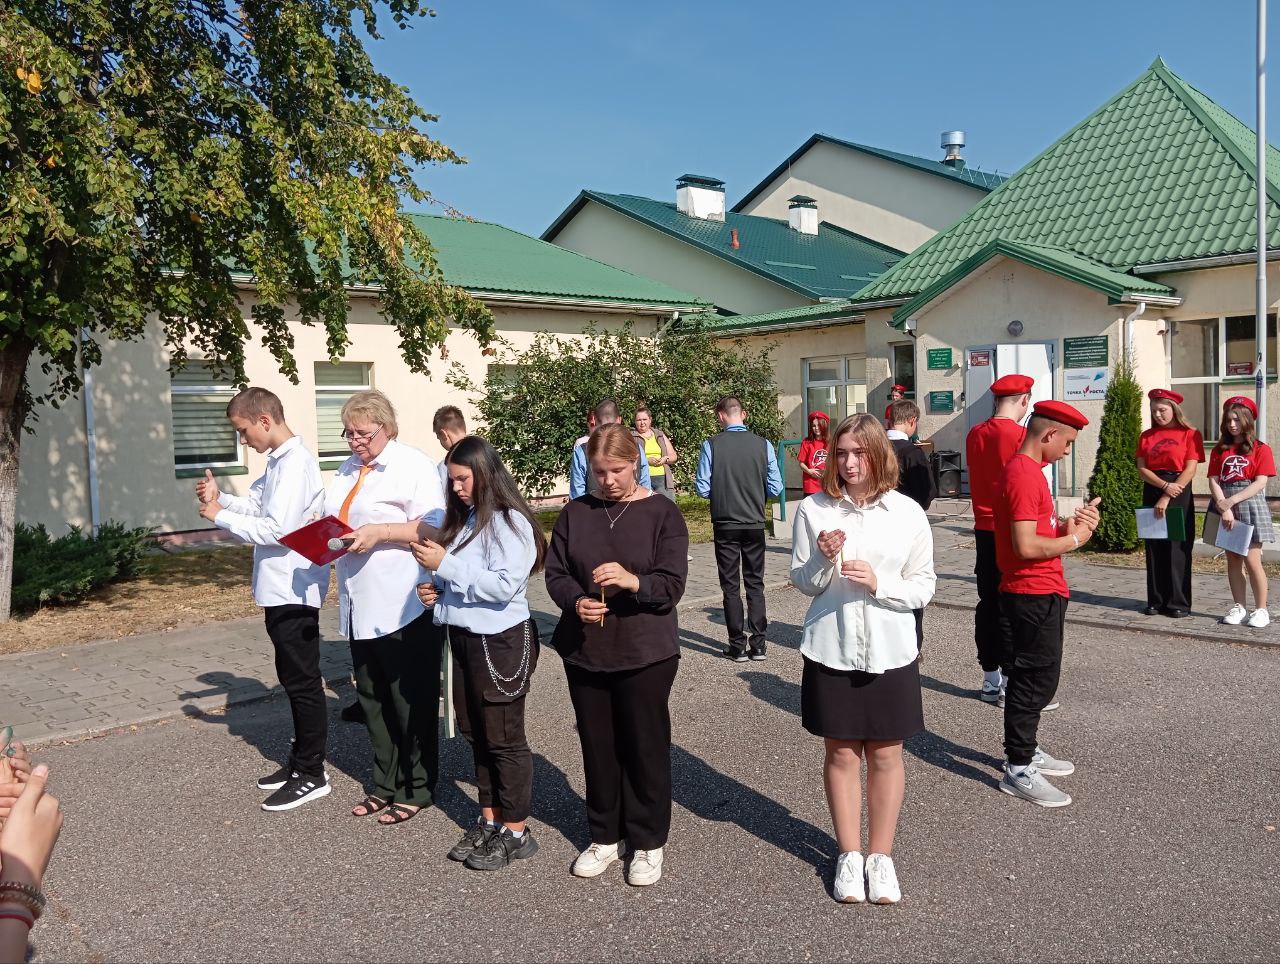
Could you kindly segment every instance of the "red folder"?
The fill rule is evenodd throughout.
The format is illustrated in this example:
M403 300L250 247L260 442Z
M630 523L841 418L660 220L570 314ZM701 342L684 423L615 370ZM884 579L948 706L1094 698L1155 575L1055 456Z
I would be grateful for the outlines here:
M345 548L335 550L329 548L328 543L330 539L347 535L355 530L334 516L327 516L279 538L281 544L297 552L315 564L324 566L346 553Z

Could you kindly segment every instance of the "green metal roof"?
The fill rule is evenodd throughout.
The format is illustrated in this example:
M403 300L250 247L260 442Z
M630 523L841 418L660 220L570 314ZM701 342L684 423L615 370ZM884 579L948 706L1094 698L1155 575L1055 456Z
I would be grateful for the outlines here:
M707 312L682 316L677 328L695 325L704 325L712 334L749 334L753 329L770 328L775 326L811 324L842 318L859 321L863 316L847 298L841 300L797 307L770 312L748 315L719 315L713 312Z
M706 307L707 300L667 285L591 259L577 253L492 223L421 214L407 215L431 241L445 280L470 291L681 307Z
M1006 177L997 173L949 165L939 161L853 142L821 133L815 133L766 177L733 206L733 211L740 211L760 194L778 177L786 172L801 156L818 143L832 144L958 182L983 191L991 191L1003 183Z
M904 253L823 221L816 235L806 235L791 228L785 220L729 213L723 222L695 218L678 212L675 204L637 196L584 191L541 236L548 241L589 201L594 201L668 235L699 248L812 299L849 297L902 258ZM737 230L739 248L732 248L732 231Z
M865 287L854 298L859 302L920 295L995 241L1047 248L1055 252L1060 267L1064 259L1084 259L1071 268L1098 280L1101 268L1125 276L1128 289L1142 292L1144 281L1125 275L1135 266L1252 251L1255 244L1254 133L1168 69L1159 59L1140 77L1064 135L983 200L962 219L924 244L883 276ZM1269 247L1280 243L1280 207L1274 174L1280 171L1280 154L1269 145L1267 194L1271 198ZM906 318L905 305L894 316ZM1114 277L1102 283L1119 286Z

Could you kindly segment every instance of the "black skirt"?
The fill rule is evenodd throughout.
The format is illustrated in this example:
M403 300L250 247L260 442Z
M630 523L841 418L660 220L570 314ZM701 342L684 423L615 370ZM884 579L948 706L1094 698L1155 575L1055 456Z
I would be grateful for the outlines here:
M832 669L805 657L802 680L802 723L805 729L817 736L841 740L901 741L921 732L924 726L918 661L880 674Z

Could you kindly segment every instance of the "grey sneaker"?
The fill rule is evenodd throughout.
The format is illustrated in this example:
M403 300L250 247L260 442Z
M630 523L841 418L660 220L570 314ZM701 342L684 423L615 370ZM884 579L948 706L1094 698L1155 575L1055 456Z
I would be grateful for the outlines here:
M992 684L984 679L980 690L979 697L983 702L1003 706L1004 690L1002 686Z
M1037 769L1033 764L1015 776L1006 764L1005 773L999 785L1000 790L1005 793L1047 808L1065 807L1071 803L1071 797L1051 784Z
M1076 767L1069 761L1056 759L1038 746L1031 764L1042 773L1049 776L1065 776L1073 774Z

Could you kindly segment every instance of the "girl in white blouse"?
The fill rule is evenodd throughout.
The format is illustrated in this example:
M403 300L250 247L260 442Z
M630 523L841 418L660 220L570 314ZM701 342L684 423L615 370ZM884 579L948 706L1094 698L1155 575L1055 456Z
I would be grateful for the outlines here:
M873 901L893 904L901 898L891 852L904 793L903 740L924 729L913 609L924 608L934 593L933 543L926 515L915 501L895 491L899 466L884 429L873 415L861 414L846 418L833 433L821 491L802 501L794 525L791 583L813 598L805 622L803 640L802 721L807 730L825 739L824 781L839 850L833 894L841 902ZM869 854L864 863L860 838L861 764L866 759Z

